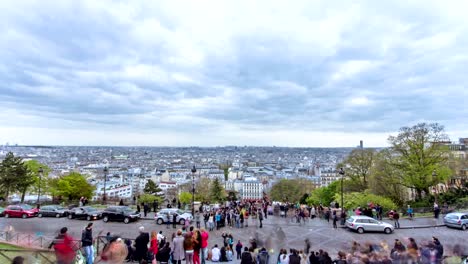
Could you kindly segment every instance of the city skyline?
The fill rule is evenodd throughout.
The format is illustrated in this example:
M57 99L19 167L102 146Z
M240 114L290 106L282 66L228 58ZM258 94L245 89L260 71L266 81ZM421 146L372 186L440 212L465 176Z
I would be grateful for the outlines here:
M436 1L396 2L388 3L369 1L336 4L323 1L272 2L268 1L163 1L159 2L101 1L59 2L27 1L0 3L0 8L5 11L0 20L0 144L71 146L204 146L356 147L362 139L365 147L386 147L388 135L395 135L400 127L414 125L421 122L439 122L453 141L468 134L468 108L462 102L468 95L466 69L468 65L468 19L464 14L468 4L463 1L456 1L449 5Z

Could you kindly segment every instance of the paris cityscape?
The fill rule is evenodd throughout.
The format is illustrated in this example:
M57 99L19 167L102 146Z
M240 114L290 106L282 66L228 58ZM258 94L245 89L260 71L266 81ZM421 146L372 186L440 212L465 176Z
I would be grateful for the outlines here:
M468 74L468 1L460 0L370 1L337 2L318 0L273 1L263 0L108 0L52 1L27 0L23 1L0 1L0 202L0 264L93 264L98 263L205 264L223 262L246 264L466 264L468 260L468 109Z

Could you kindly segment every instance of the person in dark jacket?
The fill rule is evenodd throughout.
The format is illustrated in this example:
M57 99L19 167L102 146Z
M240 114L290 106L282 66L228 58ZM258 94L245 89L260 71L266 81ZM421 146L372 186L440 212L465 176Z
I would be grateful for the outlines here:
M266 249L264 248L262 248L259 252L257 258L257 263L260 264L268 264L269 262L269 255Z
M312 264L320 264L318 256L318 252L311 251L310 255L309 256L309 263Z
M433 237L433 240L434 246L437 251L437 256L436 254L437 259L437 263L438 262L440 263L443 259L444 249L442 245L438 239L439 238Z
M142 225L139 229L140 234L139 235L135 240L135 254L134 258L135 260L140 262L141 260L146 259L148 252L148 244L150 240L149 234L146 232L144 232L144 228Z
M228 262L227 256L226 247L222 247L220 251L221 253L220 262Z
M169 242L166 242L163 247L159 250L156 256L157 261L158 261L162 264L166 264L169 262L170 256L171 251L170 244Z
M299 255L298 254L297 250L293 249L291 249L291 255L289 257L289 264L299 264L301 263L301 259Z
M175 214L172 215L172 220L173 228L175 229L177 226L177 215Z
M82 243L82 247L84 250L86 257L86 264L93 264L94 262L94 253L93 244L92 229L93 223L88 223L87 227L82 231L82 237L81 241Z
M240 240L238 240L238 244L237 242L235 249L237 254L237 259L241 259L241 253L243 245L242 244Z
M149 205L147 203L143 203L144 215L144 217L147 217L147 213L150 211Z
M244 247L244 251L241 256L241 260L240 264L252 264L256 263L254 261L251 253L247 247Z

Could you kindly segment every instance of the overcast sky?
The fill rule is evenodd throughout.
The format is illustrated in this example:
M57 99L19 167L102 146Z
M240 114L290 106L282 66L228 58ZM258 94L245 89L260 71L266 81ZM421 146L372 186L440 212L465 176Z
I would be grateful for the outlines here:
M7 143L53 145L129 145L174 146L260 145L325 147L356 146L362 138L366 146L386 146L388 135L395 133L400 127L413 125L419 122L438 122L444 125L452 140L468 135L468 1L463 1L364 1L173 1L0 1L0 144Z

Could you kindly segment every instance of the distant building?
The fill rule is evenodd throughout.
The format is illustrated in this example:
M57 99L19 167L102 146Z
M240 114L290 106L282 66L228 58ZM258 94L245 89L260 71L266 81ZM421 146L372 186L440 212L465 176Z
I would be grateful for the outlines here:
M167 181L161 181L159 184L159 188L164 191L167 191L168 189L177 188L177 182Z
M133 194L133 190L132 185L128 184L122 184L118 183L108 182L106 185L106 195L108 199L113 198L121 198L125 199L127 198L131 198ZM97 187L93 197L92 199L95 200L101 199L104 195L104 184L100 183L95 187Z
M245 178L242 184L241 197L241 199L262 199L263 197L263 192L264 188L263 183L258 180L257 178L253 177L247 177L249 178Z

